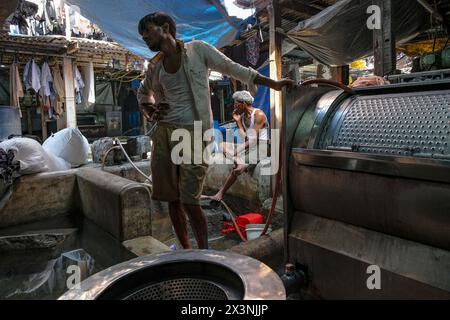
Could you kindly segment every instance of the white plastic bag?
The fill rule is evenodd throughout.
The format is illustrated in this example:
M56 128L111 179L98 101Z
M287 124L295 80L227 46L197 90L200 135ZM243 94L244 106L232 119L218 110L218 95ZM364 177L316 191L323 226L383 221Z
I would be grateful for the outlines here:
M20 165L20 169L19 173L23 175L49 171L61 171L70 169L70 165L65 162L64 160L46 152L39 142L29 138L22 138L20 137L7 140L0 143L0 147L6 151L12 149L15 155L15 159L19 161Z
M90 148L89 144L87 140L77 128L66 128L52 135L44 142L43 147L46 151L54 155L63 159L67 162L71 164L72 167L77 167L86 163L87 163Z

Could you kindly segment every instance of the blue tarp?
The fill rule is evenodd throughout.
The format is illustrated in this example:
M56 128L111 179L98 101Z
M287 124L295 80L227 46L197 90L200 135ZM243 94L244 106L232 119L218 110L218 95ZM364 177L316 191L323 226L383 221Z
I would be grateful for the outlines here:
M269 88L265 86L258 86L258 91L254 101L253 106L262 110L266 115L269 123L270 125L270 88ZM268 77L270 76L270 70L269 65L262 67L257 71L261 74Z
M81 14L98 26L115 41L135 54L148 59L154 56L142 40L138 32L138 22L143 16L156 11L164 11L173 17L177 24L177 37L184 41L195 39L205 41L219 48L231 43L235 38L238 31L236 25L240 24L241 20L234 17L230 18L226 13L225 9L221 10L223 1L215 0L132 0L125 1L120 0L65 0L67 4L78 6L81 10Z

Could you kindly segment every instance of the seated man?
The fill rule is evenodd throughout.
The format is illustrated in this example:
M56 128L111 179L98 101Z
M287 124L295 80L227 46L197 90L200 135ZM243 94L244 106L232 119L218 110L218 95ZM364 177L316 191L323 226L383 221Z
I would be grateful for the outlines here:
M239 135L246 138L245 143L232 148L233 155L234 167L222 188L213 196L202 196L202 199L208 199L216 201L221 201L228 190L236 180L238 176L245 172L251 172L258 164L248 164L248 162L244 162L242 158L250 153L250 150L254 150L259 145L267 145L269 139L268 135L269 126L267 118L265 114L262 110L252 106L254 99L248 91L239 91L234 93L233 97L234 101L234 105L233 118L238 128ZM226 146L222 146L225 156L229 155L229 151ZM267 150L271 150L268 146Z

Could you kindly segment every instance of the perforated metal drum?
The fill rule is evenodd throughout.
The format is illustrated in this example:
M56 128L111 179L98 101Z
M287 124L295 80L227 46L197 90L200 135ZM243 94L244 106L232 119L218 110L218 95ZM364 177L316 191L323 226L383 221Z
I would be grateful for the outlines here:
M80 289L71 289L59 299L82 299L86 300L97 299L142 300L240 300L269 299L274 300L285 299L285 290L281 279L268 267L262 263L252 258L228 252L221 252L209 250L182 250L140 257L112 267L96 274L82 282Z

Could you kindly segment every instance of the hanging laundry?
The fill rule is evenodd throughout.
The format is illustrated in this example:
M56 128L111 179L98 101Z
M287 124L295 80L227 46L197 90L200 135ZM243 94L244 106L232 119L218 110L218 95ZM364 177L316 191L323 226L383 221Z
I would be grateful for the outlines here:
M24 97L23 87L21 82L19 73L18 64L14 58L14 60L10 67L10 105L19 109L20 118L22 115L20 107L20 101L19 99Z
M81 104L82 102L82 90L85 86L83 79L79 70L77 66L74 63L73 68L74 82L74 86L76 94L75 99L76 97L76 102L77 104Z
M80 28L80 18L81 20L80 8L77 6L73 5L69 7L69 15L71 28L74 35L79 36L81 35Z
M247 38L246 45L246 54L247 60L251 65L256 66L259 60L260 54L260 40L257 34L256 34L248 39Z
M48 64L46 61L42 64L41 71L41 84L40 95L42 99L42 104L43 108L48 114L49 119L54 119L54 113L52 109L52 104L51 102L52 98L55 99L54 94L52 95L53 87L52 89L53 83L53 78Z
M52 68L53 80L53 87L55 94L56 97L55 110L58 115L62 115L62 104L64 100L65 95L65 91L64 84L61 74L60 69L58 65L56 65Z
M53 0L47 0L46 3L45 9L46 11L47 18L51 20L49 21L55 20L57 19L57 15L56 8L55 4Z
M50 68L47 62L42 63L41 72L41 96L44 97L49 97L51 94L51 87L53 82L53 78L51 73Z
M87 66L83 66L82 68L82 72L84 76L85 81L86 81L84 89L82 90L83 94L84 108L86 109L95 103L95 80L93 64L91 61Z
M39 66L35 63L34 59L31 59L26 65L24 71L23 78L26 90L33 89L36 93L40 91L41 85L41 72Z

